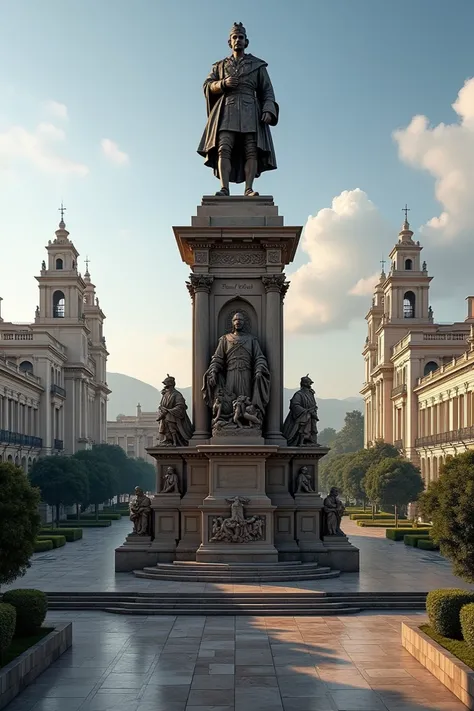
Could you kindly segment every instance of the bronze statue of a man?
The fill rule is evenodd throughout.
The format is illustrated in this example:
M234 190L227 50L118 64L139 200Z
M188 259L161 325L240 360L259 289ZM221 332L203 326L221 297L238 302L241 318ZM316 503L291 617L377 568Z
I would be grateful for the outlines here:
M253 188L254 179L264 171L276 169L276 159L269 126L278 124L279 109L267 70L267 63L244 51L249 43L243 23L235 23L231 29L228 43L232 51L231 56L215 63L204 83L208 120L197 152L205 158L205 165L211 167L221 182L221 187L216 196L229 196L229 182L241 183L245 181L245 195L250 197L259 195Z
M245 396L258 411L263 419L270 394L270 374L266 357L263 353L257 338L243 331L245 320L243 314L237 312L232 318L232 333L225 334L220 338L215 352L211 359L210 366L204 375L202 392L205 401L209 407L213 407L216 398L222 390L232 394L236 397Z

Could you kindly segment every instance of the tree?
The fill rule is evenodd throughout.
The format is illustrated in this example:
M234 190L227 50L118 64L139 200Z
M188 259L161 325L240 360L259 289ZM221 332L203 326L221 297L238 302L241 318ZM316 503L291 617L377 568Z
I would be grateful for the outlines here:
M60 505L71 506L78 502L84 502L88 496L88 485L87 476L83 464L73 457L59 456L52 455L38 459L33 466L30 475L30 480L32 484L40 489L42 499L48 504L55 507L55 515L56 523L59 523Z
M92 450L80 450L73 455L77 460L81 462L85 470L88 482L88 494L85 500L81 501L84 507L94 503L96 519L98 519L98 507L107 500L113 498L117 489L117 480L114 468L107 463L99 454L99 456Z
M131 461L133 461L135 472L135 486L140 486L145 491L155 491L157 483L156 480L156 469L153 465L142 458L137 458Z
M327 460L324 467L322 467L319 479L319 488L325 492L329 492L332 487L337 487L343 494L343 478L342 474L343 468L347 455L339 454Z
M362 484L364 478L373 461L373 455L371 451L363 449L351 455L347 455L342 468L343 488L345 494L348 498L353 499L357 502L361 501L365 503L367 495Z
M424 485L418 468L408 461L398 458L385 458L376 463L372 464L363 480L362 484L370 500L385 507L398 505L404 507L411 501L415 501L423 490Z
M362 413L357 410L346 413L344 426L337 434L333 444L333 449L335 454L342 454L355 452L363 448L364 444L364 419Z
M23 575L30 564L29 560L34 551L35 542L41 523L38 511L40 500L40 492L31 485L22 469L10 463L0 463L0 585L12 582L18 577Z
M337 434L336 429L329 427L324 429L320 432L318 436L318 440L319 444L323 446L332 448Z
M428 490L421 495L419 502L420 510L425 520L430 520L432 524L431 536L440 546L441 553L453 563L453 572L471 584L474 580L474 451L468 451L453 457L448 457L440 469L439 478L429 486Z
M131 493L136 484L134 483L136 470L133 464L133 459L129 458L121 447L117 445L103 444L93 446L92 450L97 456L101 458L114 469L117 482L117 488L116 493L119 501L120 494Z

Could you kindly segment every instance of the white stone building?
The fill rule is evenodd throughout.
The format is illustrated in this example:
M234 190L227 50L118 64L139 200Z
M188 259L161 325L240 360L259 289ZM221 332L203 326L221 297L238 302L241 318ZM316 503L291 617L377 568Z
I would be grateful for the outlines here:
M406 219L397 242L390 254L391 268L387 275L383 271L374 292L372 304L367 314L368 334L363 352L365 363L365 381L361 390L365 403L365 447L381 441L395 444L406 457L422 466L422 474L429 480L424 461L432 456L427 453L427 444L420 446L420 437L429 436L457 428L457 421L451 413L458 407L467 407L467 401L461 405L444 405L444 409L426 411L432 404L432 397L438 402L440 393L450 392L449 400L457 397L453 361L460 358L466 364L465 357L471 328L474 322L473 299L469 297L468 315L464 321L447 324L434 323L432 310L429 303L430 278L425 261L421 261L422 245L413 239L413 234ZM442 382L444 387L432 394L430 390L432 384Z
M0 461L11 461L21 465L26 471L39 455L58 453L72 454L79 449L89 448L94 443L106 443L107 403L106 363L108 354L103 333L104 314L100 307L88 269L82 277L77 268L78 253L61 218L55 239L47 244L47 263L43 262L40 276L36 277L39 285L39 302L33 323L20 324L0 319Z
M143 412L139 403L137 407L136 415L121 415L117 416L116 421L109 421L107 424L107 443L118 445L125 451L128 456L135 458L141 457L155 466L155 460L147 454L146 448L155 446L158 433L157 412Z

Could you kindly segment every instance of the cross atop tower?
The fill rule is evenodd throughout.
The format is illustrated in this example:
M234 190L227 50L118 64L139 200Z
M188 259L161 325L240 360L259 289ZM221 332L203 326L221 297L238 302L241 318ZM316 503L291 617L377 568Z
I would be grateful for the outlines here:
M381 271L384 272L385 264L386 264L386 260L382 257L382 259L380 261L381 267Z
M86 256L85 261L86 269L86 273L90 272L89 271L89 264L91 260L90 260L88 256Z
M402 210L405 214L405 222L408 222L408 212L410 211L410 207L409 209L406 203L405 206Z
M63 202L61 202L61 205L59 209L58 207L58 211L60 211L61 215L61 223L64 223L64 213L66 210L67 209L63 206Z

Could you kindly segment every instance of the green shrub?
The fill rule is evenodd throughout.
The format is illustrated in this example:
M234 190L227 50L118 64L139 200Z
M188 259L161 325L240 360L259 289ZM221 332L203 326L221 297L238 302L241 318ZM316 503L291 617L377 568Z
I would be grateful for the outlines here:
M363 527L382 527L380 528L396 527L395 519L385 519L373 521L370 520L366 521L356 521L357 525ZM399 520L397 525L400 527L411 528L412 526L411 522L407 521Z
M374 518L372 518L372 515L367 513L360 513L362 514L356 513L350 514L350 519L355 521L364 520L376 520L374 521L383 520L395 520L394 514L390 514L384 512L380 513L374 514ZM406 518L403 516L398 516L398 520L403 520Z
M55 535L51 534L46 536L40 535L37 537L37 541L48 540L52 542L54 548L63 547L66 543L66 537L63 535Z
M45 593L39 590L31 589L15 589L4 592L3 601L13 606L16 611L16 634L26 636L35 632L43 624L47 611L47 597Z
M108 520L112 521L117 520L121 520L122 515L119 513L99 513L97 520L94 514L81 514L80 519L78 519L76 514L68 514L67 519L69 521L73 521L77 523L85 521L94 521L98 520L101 521Z
M462 636L465 641L470 647L474 647L474 603L464 605L461 609L460 614L460 622L461 626Z
M426 537L422 539L419 539L417 546L420 549L432 551L438 551L439 549L439 545L434 542L430 537Z
M53 544L52 540L46 539L40 539L42 540L37 539L35 543L34 551L35 553L49 551L53 549Z
M409 546L416 547L417 547L420 540L427 539L429 538L429 533L424 533L426 534L420 533L422 534L409 534L404 536L403 541L404 539L404 544Z
M0 606L0 660L9 647L14 636L16 623L16 610L14 606L1 601Z
M460 612L462 607L467 604L474 602L474 592L470 592L462 589L437 589L428 593L426 603L426 608L431 625L438 634L455 639L461 639L461 633Z
M396 541L400 541L404 540L405 535L421 535L426 534L427 536L430 532L430 528L402 528L395 529L397 528L387 528L386 533L386 538Z
M63 535L66 539L66 541L70 542L81 539L83 536L83 532L81 528L72 528L44 528L40 530L39 535L43 537L48 537L48 539L50 535Z
M61 529L65 528L74 527L79 524L82 528L88 528L99 527L99 528L111 526L111 520L78 520L77 519L72 521L61 521Z

